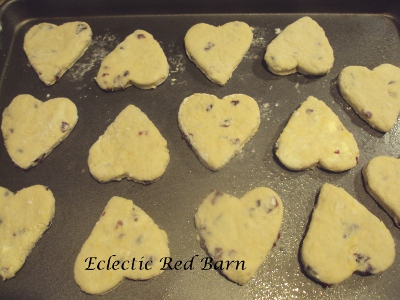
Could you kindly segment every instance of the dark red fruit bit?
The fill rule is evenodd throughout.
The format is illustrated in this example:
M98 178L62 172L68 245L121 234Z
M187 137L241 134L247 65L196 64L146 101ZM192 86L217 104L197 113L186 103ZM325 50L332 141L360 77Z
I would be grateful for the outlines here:
M355 256L357 264L358 263L364 263L368 261L371 258L362 254L356 253L352 254Z
M209 51L211 48L215 46L215 44L210 42L209 41L207 45L204 49L205 51Z
M153 182L151 181L145 181L147 180L141 182L143 183L141 184L145 185L149 185Z
M222 248L217 247L216 249L215 247L214 254L214 259L218 260L219 259L222 257L223 253L223 252Z
M77 34L78 34L87 29L87 26L85 24L81 24L81 23L77 25L76 35Z
M267 210L267 213L269 213L273 211L278 205L278 202L276 198L274 197L271 198L271 203L272 207Z
M256 205L258 208L261 204L261 201L260 200L256 200Z
M13 233L14 238L16 235L16 233Z
M211 104L206 107L206 111L210 111L213 107L213 105Z
M122 46L120 46L120 49L122 50L126 49Z
M115 226L116 229L123 225L123 222L120 220L118 220L117 223L116 228Z
M46 154L43 154L35 160L34 161L35 163L39 163L44 159L45 155Z
M307 107L306 112L306 113L310 114L311 113L315 110L311 109L308 109Z
M138 221L138 217L134 217L134 221L137 222Z
M369 275L372 274L373 274L373 273L375 269L376 268L373 268L369 263L365 271L365 274Z
M358 165L359 164L359 160L357 156L356 158L356 164Z
M281 235L280 231L277 236L277 240L279 240L281 236Z
M211 201L212 205L215 205L217 198L221 197L223 194L223 192L217 191L215 191L214 196Z
M145 135L147 136L148 135L148 131L147 130L145 131L139 131L138 135L140 136Z
M64 133L68 130L69 126L69 123L63 121L61 124L61 128L60 126L62 132Z
M240 143L240 139L238 138L237 138L233 140L233 144L236 145Z
M340 154L340 152L341 151L337 150L333 152L336 154Z
M124 76L128 76L130 74L129 71L125 71L123 75Z
M234 106L238 105L240 101L238 100L232 100L230 103Z
M106 211L102 211L104 212L100 215L103 216L106 214Z
M138 34L137 37L139 39L143 39L147 37L143 34Z
M368 119L370 119L372 117L372 113L369 111L364 111L362 112L364 116Z
M59 81L61 79L59 78L61 77L57 76L55 77L56 81Z
M45 189L47 191L50 189L46 186Z
M221 125L221 127L225 127L225 128L230 126L231 124L231 120L229 119L228 119L224 120L224 121Z
M104 73L103 72L102 77L109 76L109 73Z

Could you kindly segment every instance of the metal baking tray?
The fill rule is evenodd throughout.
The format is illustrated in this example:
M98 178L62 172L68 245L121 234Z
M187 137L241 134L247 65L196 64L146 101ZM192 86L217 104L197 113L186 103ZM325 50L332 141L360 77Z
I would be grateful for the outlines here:
M274 189L282 198L285 209L280 239L252 280L243 287L231 282L214 270L201 270L200 263L194 265L194 270L170 270L153 279L145 281L124 280L118 287L100 298L105 299L382 299L397 299L400 292L400 231L388 216L365 190L360 170L369 160L378 155L400 156L400 121L385 135L368 127L345 102L338 91L337 76L346 65L361 65L372 68L385 62L400 66L400 3L396 1L274 1L270 0L228 1L195 0L147 1L34 1L3 1L0 13L0 112L19 94L28 93L41 100L66 96L78 106L79 121L69 137L39 164L26 172L14 166L2 142L0 149L0 185L14 191L36 184L43 184L51 189L56 199L56 214L50 227L36 245L15 278L0 283L0 299L94 299L81 291L74 281L73 270L75 259L109 199L116 195L130 199L149 214L168 235L171 255L174 260L189 260L196 254L202 257L207 255L196 239L194 216L197 208L212 188L240 197L255 187L264 186ZM326 182L342 187L385 223L395 239L397 256L393 265L382 274L371 276L354 275L340 284L327 288L304 275L299 257L299 251L320 187ZM245 93L260 103L261 119L259 130L238 155L222 170L214 172L204 167L182 137L177 124L177 111L183 99L194 93L208 93L221 97L235 93ZM171 160L164 176L157 182L146 186L126 180L101 184L92 178L87 167L88 150L127 104L134 104L146 113L168 142ZM310 94L323 101L337 114L348 130L354 134L360 149L359 163L354 169L338 174L317 169L298 172L286 170L274 155L273 146L292 113ZM147 30L159 41L169 61L170 74L167 80L153 91L131 87L123 91L105 92L99 88L94 80L103 57L135 29ZM276 37L276 32L304 15L311 16L323 27L335 53L335 63L330 73L322 77L310 77L298 74L287 76L275 76L267 70L263 58L267 44ZM218 25L235 20L244 21L254 28L254 39L248 52L226 85L222 87L210 82L186 56L183 41L186 31L193 25L200 22ZM49 22L59 25L69 21L86 21L93 29L93 43L80 60L54 86L46 87L30 66L22 47L24 35L30 27L41 22Z

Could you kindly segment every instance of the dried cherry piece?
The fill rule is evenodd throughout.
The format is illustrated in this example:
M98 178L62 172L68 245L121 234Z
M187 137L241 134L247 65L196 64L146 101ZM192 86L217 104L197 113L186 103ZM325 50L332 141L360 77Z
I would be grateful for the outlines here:
M87 26L84 24L81 23L77 25L76 35L77 34L78 34L87 29Z

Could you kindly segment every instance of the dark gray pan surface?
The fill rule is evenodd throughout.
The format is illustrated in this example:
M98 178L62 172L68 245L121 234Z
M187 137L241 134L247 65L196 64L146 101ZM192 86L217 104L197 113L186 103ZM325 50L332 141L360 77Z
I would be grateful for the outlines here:
M399 7L384 1L369 7L362 1L317 3L313 1L284 1L289 7L271 2L270 9L268 1L251 1L247 7L237 1L227 6L212 4L208 7L194 1L194 8L178 1L157 5L153 2L139 3L137 11L126 0L122 10L108 10L106 2L99 2L96 9L91 10L88 1L73 1L59 8L50 1L43 1L46 7L39 2L34 5L23 2L7 3L1 12L0 51L0 112L19 94L28 93L41 100L66 96L78 106L79 122L69 137L38 165L26 172L14 166L4 146L0 145L0 185L14 191L36 184L43 184L51 189L56 199L56 213L51 226L40 240L15 278L0 283L0 299L83 299L91 297L80 291L73 278L73 268L76 257L109 199L115 195L131 199L151 216L168 235L171 254L174 260L190 260L194 255L207 256L197 241L193 218L197 208L212 188L240 197L255 187L266 186L275 190L282 198L285 209L280 239L253 279L243 287L227 280L216 271L203 271L198 261L194 270L166 271L156 278L143 282L127 280L101 299L393 299L397 299L400 292L400 231L366 191L362 182L361 169L372 158L378 155L400 156L400 121L390 132L383 134L372 129L350 108L339 94L336 82L339 72L347 65L362 65L372 69L383 62L400 66ZM392 267L382 274L373 276L354 275L337 286L326 288L310 279L303 273L299 257L299 247L305 233L319 189L326 182L342 187L384 222L392 234L398 247L396 260ZM245 93L260 103L261 123L257 133L237 156L221 171L213 172L203 166L181 136L177 123L177 113L182 100L193 93L212 93L221 98L232 93ZM102 184L92 178L87 167L88 149L127 104L134 104L146 113L168 142L171 160L164 176L156 183L146 186L125 180ZM284 168L273 155L273 146L292 113L311 94L326 103L354 135L360 148L359 165L350 171L336 174L317 169L295 173ZM137 28L150 32L160 43L170 63L170 77L155 90L146 91L131 87L123 91L105 92L99 88L94 80L103 57ZM282 29L304 15L309 15L323 27L335 53L334 67L328 75L316 79L297 74L284 77L276 76L267 71L263 58L267 44L276 36L275 29ZM186 56L183 41L186 31L199 21L218 26L233 20L244 21L254 28L254 40L247 54L224 88L209 81ZM41 22L49 22L59 25L69 21L86 21L93 29L93 43L81 59L54 86L46 87L30 67L22 47L24 35L30 27Z

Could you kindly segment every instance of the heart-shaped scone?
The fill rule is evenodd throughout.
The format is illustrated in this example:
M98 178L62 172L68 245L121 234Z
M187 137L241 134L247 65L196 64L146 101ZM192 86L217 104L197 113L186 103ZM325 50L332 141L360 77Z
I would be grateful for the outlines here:
M65 139L76 125L78 118L77 109L74 103L70 100L66 98L55 98L43 102L27 94L23 94L14 98L8 107L4 110L1 128L5 143L6 148L13 162L23 169L28 169L34 166L44 159L51 151Z
M59 26L48 23L41 23L32 27L25 35L23 47L31 65L44 83L49 86L53 84L60 79L63 74L83 55L91 43L92 39L92 31L89 25L84 22L69 22Z
M390 232L381 221L344 190L327 183L322 186L316 207L314 209L308 231L303 241L301 249L301 258L306 273L321 282L329 285L339 283L351 276L355 272L367 274L376 274L384 271L393 264L395 256L395 244Z
M314 20L309 17L303 17L286 27L267 47L264 59L266 62L270 71L277 75L288 75L297 72L308 75L323 75L329 72L333 65L334 59L333 50L327 38L323 29Z
M283 216L283 206L280 197L271 189L264 187L259 187L245 194L240 200L228 194L213 190L199 207L195 217L195 223L202 244L212 259L207 261L231 280L241 285L247 283L253 276L265 259L279 237L279 234Z
M0 274L4 280L14 277L23 265L26 259L37 242L50 224L55 212L55 200L52 193L47 187L40 185L34 185L23 189L14 194L6 188L0 187Z
M257 131L260 123L260 114L257 102L252 98L243 94L233 94L220 99L213 95L205 94L193 94L192 96L185 98L180 107L178 117L179 126L185 138L190 144L202 163L211 170L216 171L225 166L233 156L240 152L243 147Z
M276 154L280 161L288 168L294 170L302 170L311 169L317 166L335 172L341 172L354 167L358 164L359 150L357 144L353 136L343 125L335 113L323 102L314 97L310 96L292 115L290 119L277 141L275 145Z
M103 294L114 288L125 278L136 280L146 280L155 277L163 272L163 264L160 259L171 256L168 246L168 238L166 232L160 229L150 217L130 200L119 197L112 197L109 201L88 238L83 245L75 261L74 272L75 281L84 292L91 294Z
M106 182L114 180L120 180L124 178L145 184L148 184L157 180L164 174L170 159L166 141L155 126L141 110L133 105L128 105L116 118L114 122L109 126L105 132L92 146L89 151L88 163L90 171L94 178L101 182Z
M169 67L167 59L161 47L151 34L143 30L137 30L130 35L110 53L103 60L97 75L96 80L100 88L111 91L116 90L122 90L133 85L142 89L153 89L165 81L168 76L169 71Z
M386 211L394 220L396 225L400 228L400 159L384 156L379 156L370 160L368 164L364 166L362 172L366 187L367 190L372 196Z
M394 126L400 112L400 68L389 64L383 64L370 71L368 68L360 66L350 66L343 69L339 76L338 81L339 88L342 96L363 120L364 120L372 127L382 132L387 132Z
M184 39L186 52L190 60L194 62L199 69L213 82L218 84L224 86L231 77L233 72L237 67L250 47L253 37L252 29L245 22L233 21L218 27L203 23L196 24L189 29Z

